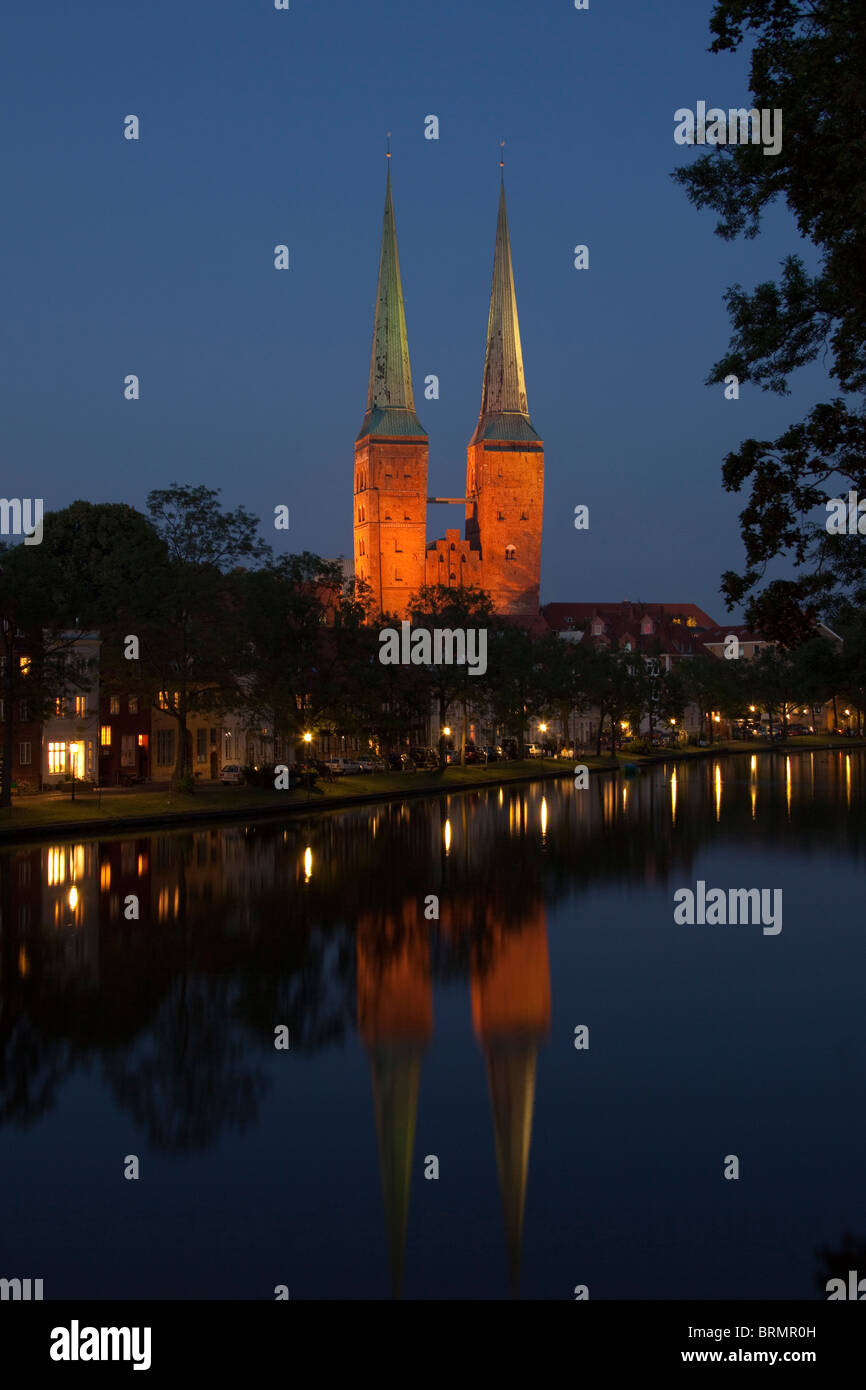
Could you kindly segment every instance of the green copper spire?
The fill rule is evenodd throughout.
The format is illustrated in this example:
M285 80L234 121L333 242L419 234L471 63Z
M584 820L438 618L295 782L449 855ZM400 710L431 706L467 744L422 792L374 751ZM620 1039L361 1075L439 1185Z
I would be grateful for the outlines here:
M529 418L513 273L503 177L501 184L480 416L471 444L488 438L517 442L540 439Z
M427 437L415 411L399 262L389 165L388 172L371 360L367 408L358 438L371 434Z

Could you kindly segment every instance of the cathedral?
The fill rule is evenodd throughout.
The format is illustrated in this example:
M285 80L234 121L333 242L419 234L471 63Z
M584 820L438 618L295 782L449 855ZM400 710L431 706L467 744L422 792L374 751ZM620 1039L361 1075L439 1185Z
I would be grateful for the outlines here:
M409 598L426 584L486 590L497 612L528 624L538 619L544 471L543 444L530 419L527 403L503 179L501 183L480 414L468 444L465 498L440 498L428 495L428 437L415 411L389 167L388 172L366 413L355 443L354 498L354 562L356 578L367 582L378 613L406 617ZM456 529L447 531L444 539L427 541L426 512L428 502L465 502L465 537Z

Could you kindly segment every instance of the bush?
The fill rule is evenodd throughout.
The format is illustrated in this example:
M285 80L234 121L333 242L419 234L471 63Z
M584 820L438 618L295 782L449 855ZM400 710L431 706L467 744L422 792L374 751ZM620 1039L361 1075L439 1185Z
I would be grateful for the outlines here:
M185 794L193 793L195 788L195 779L192 774L188 773L176 779L175 787L178 793Z
M653 751L652 743L645 739L634 739L628 746L627 751L631 753L645 754Z

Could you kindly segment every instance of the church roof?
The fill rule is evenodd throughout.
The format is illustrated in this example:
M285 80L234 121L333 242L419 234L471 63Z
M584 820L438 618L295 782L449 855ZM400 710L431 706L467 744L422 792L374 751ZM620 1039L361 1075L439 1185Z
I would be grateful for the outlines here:
M413 393L389 165L388 172L371 357L367 408L358 439L370 434L427 438L416 414Z
M484 439L498 439L516 442L540 440L529 418L511 254L503 178L501 184L480 415L478 424L470 442L474 444Z

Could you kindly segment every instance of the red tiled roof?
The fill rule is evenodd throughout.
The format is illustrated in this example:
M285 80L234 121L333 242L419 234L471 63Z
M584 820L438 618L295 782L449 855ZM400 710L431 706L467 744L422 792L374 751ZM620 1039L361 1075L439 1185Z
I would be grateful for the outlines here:
M686 619L692 618L699 629L717 629L717 622L697 605L690 603L647 603L624 601L599 603L589 602L556 602L543 605L541 611L549 626L558 632L582 624L596 615L604 617L629 616L638 623L644 614L660 619L680 616Z
M701 633L701 639L704 644L723 644L727 636L736 635L741 642L764 642L768 639L743 624L732 623L731 625L715 628L710 631Z

